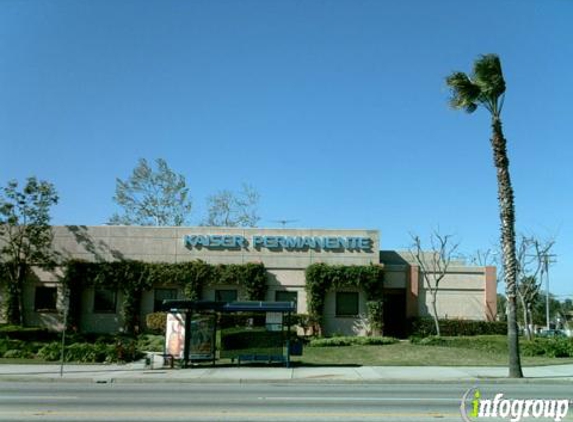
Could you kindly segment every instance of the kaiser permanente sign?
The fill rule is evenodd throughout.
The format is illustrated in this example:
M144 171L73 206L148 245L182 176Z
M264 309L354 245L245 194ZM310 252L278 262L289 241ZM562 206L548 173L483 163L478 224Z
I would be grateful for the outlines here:
M279 250L283 249L295 251L312 249L319 250L344 250L367 251L371 250L373 244L372 239L365 237L313 236L264 236L254 235L249 239L241 235L186 235L184 238L184 243L187 248L194 249L206 248L209 249L245 249L251 246L256 249L260 249L264 248L272 250Z

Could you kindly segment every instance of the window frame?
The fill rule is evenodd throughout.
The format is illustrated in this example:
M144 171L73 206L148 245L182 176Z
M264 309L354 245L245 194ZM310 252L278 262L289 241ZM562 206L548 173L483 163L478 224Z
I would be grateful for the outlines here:
M285 301L290 302L294 302L295 306L295 311L299 310L298 309L298 291L288 290L276 290L275 293L275 302L283 302ZM293 300L279 300L278 296L281 294L290 294L294 295L295 299Z
M233 302L238 300L238 289L215 289L215 301L226 302L228 303ZM223 293L229 293L233 291L235 296L234 300L230 301L224 300L218 297Z
M94 293L93 298L92 309L94 314L113 314L117 313L118 293L117 289L101 288L94 288ZM98 304L98 293L102 292L111 292L113 301L113 305L110 309L104 308L99 308L95 306Z
M350 318L359 316L360 312L360 296L359 292L349 291L342 291L336 292L335 301L335 316L339 318ZM344 313L340 310L341 304L340 302L344 296L343 295L347 298L351 297L355 297L355 304L353 304L353 308L355 306L357 312L353 313ZM343 306L348 306L347 304Z
M57 303L58 305L58 290L56 286L47 286L41 285L35 287L34 306L34 311L38 313L54 313L58 312ZM53 307L39 306L44 304L42 303L38 303L39 298L46 299L46 293L40 294L39 290L50 290L50 296L54 295L52 300L50 297L50 303L53 299Z
M159 312L161 311L160 307L162 303L163 300L168 299L177 299L178 297L178 289L176 288L161 287L159 288L154 288L153 312ZM169 291L173 293L174 293L174 297L159 299L157 298L157 293L158 291L162 291L166 292ZM161 302L157 303L160 299Z

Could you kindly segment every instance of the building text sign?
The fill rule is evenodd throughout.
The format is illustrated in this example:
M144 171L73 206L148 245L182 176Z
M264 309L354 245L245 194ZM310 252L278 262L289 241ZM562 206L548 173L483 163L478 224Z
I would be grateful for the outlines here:
M307 250L311 249L318 250L344 250L367 251L372 249L373 245L372 240L366 237L357 237L350 236L346 237L336 236L279 236L267 235L263 236L253 235L250 239L241 235L185 235L184 240L185 246L190 249L199 249L203 248L212 249L245 249L250 246L256 249L260 249L264 248L272 250Z

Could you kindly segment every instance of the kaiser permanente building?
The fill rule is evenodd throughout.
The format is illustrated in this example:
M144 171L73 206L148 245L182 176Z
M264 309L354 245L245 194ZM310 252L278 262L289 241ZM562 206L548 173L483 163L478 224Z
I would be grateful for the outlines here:
M430 295L424 283L420 269L412 260L408 252L380 251L380 233L375 230L254 229L199 227L62 226L53 228L54 236L53 247L66 257L91 261L109 261L123 259L172 263L201 260L211 264L241 264L251 262L262 262L267 270L267 301L296 301L297 313L308 313L305 286L305 269L313 263L324 263L332 265L361 265L378 264L383 266L385 299L384 314L384 335L404 335L406 318L430 315ZM496 284L494 267L472 267L454 263L440 285L438 308L441 317L451 319L492 320L496 314ZM366 297L364 292L355 288L327 292L324 314L325 334L365 335ZM56 274L36 271L37 276L26 285L24 293L24 314L27 325L59 326L61 322L60 314L61 290ZM95 332L114 332L121 327L121 292L104 292L88 286L82 295L80 330ZM164 299L183 299L183 292L179 286L160 286L143 293L141 304L142 320ZM241 299L242 293L237 286L220 284L204 287L201 299L231 301Z

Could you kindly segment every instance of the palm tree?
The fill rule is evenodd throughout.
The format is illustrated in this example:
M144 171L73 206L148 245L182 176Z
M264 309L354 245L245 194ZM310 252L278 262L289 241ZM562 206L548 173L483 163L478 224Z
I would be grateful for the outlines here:
M494 162L497 172L498 196L501 224L501 244L503 252L503 264L508 310L509 376L515 378L523 378L519 352L516 299L517 291L517 266L515 240L515 229L514 196L509 173L509 160L507 155L506 140L503 135L500 116L503 105L506 86L503 76L499 56L492 54L480 56L474 63L473 74L469 76L462 72L455 72L446 78L446 82L451 90L450 104L455 109L462 109L469 113L473 112L480 106L485 107L491 114L492 135L491 144L493 148Z

